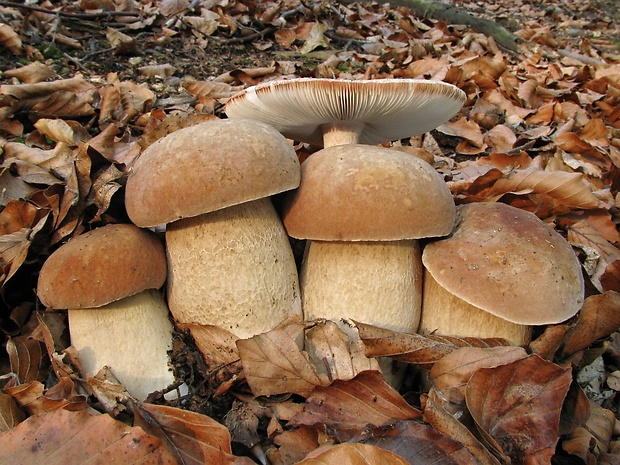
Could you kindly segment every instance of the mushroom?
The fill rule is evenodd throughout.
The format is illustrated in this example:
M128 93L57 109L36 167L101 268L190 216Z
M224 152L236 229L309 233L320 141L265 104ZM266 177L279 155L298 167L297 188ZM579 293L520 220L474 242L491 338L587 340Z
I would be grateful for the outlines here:
M287 80L275 80L247 88L231 98L226 105L225 112L231 118L250 118L268 123L287 137L299 141L326 147L343 144L377 144L422 134L435 128L456 114L465 102L465 93L453 85L444 82L415 79L342 80L332 79L299 78Z
M354 144L329 147L314 153L302 163L301 185L287 199L283 212L283 220L289 235L299 239L308 239L301 272L302 306L307 319L321 318L332 319L348 318L398 331L415 332L419 322L422 283L420 251L417 239L446 235L452 231L455 215L455 206L449 189L439 174L420 158L392 149Z
M145 150L135 164L126 186L126 209L131 220L140 227L151 227L166 224L166 249L168 261L168 306L178 324L192 323L214 325L227 329L238 337L245 338L270 330L289 315L301 314L301 306L297 270L288 238L269 196L297 187L300 179L299 162L293 147L282 135L265 123L243 119L231 120L215 120L178 130L154 143Z
M562 236L532 213L501 203L473 203L457 207L458 223L451 236L426 244L422 256L425 272L422 312L420 332L464 337L503 338L517 345L527 345L531 339L531 326L563 322L577 313L584 302L584 283L580 264L570 245Z
M130 224L117 224L104 226L85 233L72 239L53 252L44 263L38 279L37 294L42 303L50 309L68 309L69 330L72 345L76 348L85 374L92 375L108 365L130 394L143 401L149 393L165 388L175 381L169 365L167 352L172 347L172 325L167 307L160 290L166 278L166 263L164 245L154 234Z

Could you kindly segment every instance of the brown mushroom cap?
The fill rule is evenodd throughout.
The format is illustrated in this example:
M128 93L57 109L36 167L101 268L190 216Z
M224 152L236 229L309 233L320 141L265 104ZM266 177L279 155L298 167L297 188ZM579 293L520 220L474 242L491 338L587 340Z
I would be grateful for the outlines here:
M118 224L104 226L85 233L72 239L52 253L45 262L40 272L37 293L42 303L49 308L65 309L95 308L139 293L147 289L154 289L162 287L166 278L166 258L163 243L152 233L130 224Z
M570 245L563 237L533 214L502 203L473 203L457 207L457 225L452 236L427 244L423 252L423 263L427 270L438 283L449 292L466 302L487 312L514 323L529 325L553 324L564 321L577 313L581 307L584 299L584 284L580 264Z
M292 189L299 185L299 163L292 144L273 128L261 121L241 120L213 120L179 130L159 140L145 150L134 166L133 172L128 179L126 189L126 209L133 223L141 227L151 227L198 215Z
M455 217L455 208L452 196L445 182L432 166L417 157L393 149L361 145L339 145L326 148L314 153L302 163L302 179L299 188L291 194L284 207L283 220L289 235L300 239L358 241L376 241L410 239L447 235L452 231Z
M227 102L225 110L229 118L250 118L269 123L288 138L322 146L324 129L332 123L345 122L360 132L358 143L372 145L422 134L435 128L449 119L459 111L466 99L465 93L453 85L444 82L415 79L385 79L352 81L346 80L311 78L269 81L247 89L234 96Z

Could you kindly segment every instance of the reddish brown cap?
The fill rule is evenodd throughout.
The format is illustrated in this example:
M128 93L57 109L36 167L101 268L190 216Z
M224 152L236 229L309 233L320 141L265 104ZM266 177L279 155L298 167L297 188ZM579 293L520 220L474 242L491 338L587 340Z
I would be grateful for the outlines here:
M125 202L128 214L133 223L141 227L150 227L172 222L182 218L192 217L248 201L265 197L298 187L300 173L299 162L292 144L283 136L267 124L256 121L240 120L214 120L178 130L154 143L142 153L127 181Z
M584 284L580 264L569 243L551 227L529 212L501 203L473 203L457 207L457 225L452 236L427 244L423 252L423 264L434 279L447 291L470 304L499 317L518 324L535 325L559 323L575 315L582 306L584 298Z
M363 145L338 145L317 151L302 163L302 180L298 189L291 194L284 207L283 220L289 235L301 239L321 240L370 241L412 239L447 235L452 231L455 217L455 208L452 196L445 182L432 166L417 157L392 149Z
M143 290L162 287L166 278L166 259L164 246L155 234L130 224L117 224L104 226L73 238L50 255L41 269L38 282L37 294L42 303L48 308L66 309L95 308L137 294Z
M435 128L449 119L459 111L466 99L465 93L455 86L444 82L415 79L346 80L311 78L269 81L247 89L234 96L227 102L225 111L230 118L250 118L268 123L289 138L317 145L323 145L324 132L330 130L334 124L341 130L357 133L358 138L356 142L369 145L396 140L424 133Z

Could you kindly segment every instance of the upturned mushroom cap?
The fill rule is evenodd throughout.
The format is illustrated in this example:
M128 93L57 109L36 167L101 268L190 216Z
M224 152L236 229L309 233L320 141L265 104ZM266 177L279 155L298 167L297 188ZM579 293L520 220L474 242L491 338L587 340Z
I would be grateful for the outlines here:
M40 300L47 307L55 309L74 309L99 307L149 289L162 287L166 279L166 258L163 243L152 233L130 224L115 224L101 227L85 233L72 239L52 253L45 262L40 272L37 291Z
M559 323L575 315L581 307L584 299L584 284L580 264L569 243L553 229L533 214L502 203L473 203L457 207L457 225L452 236L427 244L423 252L423 264L435 281L453 295L480 309L511 322L526 325L537 325Z
M317 145L323 145L325 132L342 130L357 134L357 143L372 145L422 134L435 128L449 119L459 111L466 99L465 93L453 85L444 82L415 79L385 79L352 81L332 79L298 78L299 79L269 81L247 89L232 97L227 103L225 110L229 118L250 118L265 122L274 127L288 138Z
M376 241L410 239L448 235L454 226L455 208L452 196L445 182L432 166L417 157L393 149L360 145L340 145L323 149L313 154L302 163L302 178L300 186L284 203L283 220L289 235L299 239L355 241Z
M213 120L179 130L159 140L146 149L135 164L134 169L127 182L125 199L127 212L132 222L141 227L151 227L198 215L296 188L299 183L299 162L293 147L281 134L264 122L245 120Z

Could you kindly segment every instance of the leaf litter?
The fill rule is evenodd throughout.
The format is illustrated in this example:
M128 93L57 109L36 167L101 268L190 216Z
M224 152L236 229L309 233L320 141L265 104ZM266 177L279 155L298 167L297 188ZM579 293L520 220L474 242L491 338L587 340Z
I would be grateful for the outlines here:
M0 233L0 311L5 353L0 359L0 463L83 463L100 453L107 463L145 462L152 463L392 463L546 463L579 460L585 463L618 463L618 411L620 251L620 60L618 14L603 1L556 1L545 8L526 2L458 2L462 9L510 28L518 39L518 52L503 48L494 37L462 25L418 16L404 6L374 3L201 1L165 0L138 4L92 0L19 7L3 2L0 29L0 143L2 150ZM588 296L580 314L568 322L537 329L537 338L526 348L510 347L505 341L402 334L353 322L347 335L332 322L285 321L274 331L241 341L217 327L179 327L172 352L177 378L185 384L168 388L175 399L156 392L143 404L130 397L109 371L84 378L76 352L68 345L64 316L44 313L34 294L37 273L48 254L68 239L105 224L127 221L122 197L125 180L139 154L154 141L182 127L222 116L222 105L239 90L268 79L293 76L343 78L439 78L463 88L469 98L458 117L423 136L394 142L391 146L428 159L446 179L457 203L499 201L533 212L565 236L573 246L588 279ZM408 376L398 392L382 379L375 357L390 357L408 364ZM316 149L297 144L300 159Z

